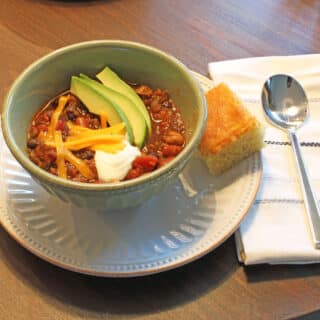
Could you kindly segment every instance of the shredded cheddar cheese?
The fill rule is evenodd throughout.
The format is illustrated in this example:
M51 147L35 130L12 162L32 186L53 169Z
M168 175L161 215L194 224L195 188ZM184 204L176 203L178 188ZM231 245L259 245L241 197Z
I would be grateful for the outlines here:
M82 137L76 140L73 139L69 140L68 138L64 144L65 148L69 149L70 150L79 150L88 147L90 147L96 144L108 144L117 143L121 142L124 138L124 136L122 135L110 134L109 135L105 134L100 134L95 135L91 135L84 137Z
M54 133L55 132L59 117L64 108L70 97L70 95L66 95L68 96L61 96L59 99L58 106L55 110L52 115L50 124L48 128L48 135L49 137L53 137Z
M80 126L74 124L70 121L67 122L67 123L71 137L73 137L77 138L77 137L82 135L84 136L102 134L124 134L125 132L125 124L122 122L110 127L103 128L99 129L91 129Z
M125 139L123 135L113 134L108 135L106 134L100 135L102 134L99 135L95 135L83 137L79 138L80 139L69 138L64 142L64 146L65 148L73 151L78 150L96 145L97 144L117 144ZM49 146L55 147L56 146L56 142L52 140L46 140L46 144Z
M106 128L107 126L107 115L102 113L101 115L100 113L100 118L101 128Z
M63 143L61 131L55 131L54 134L54 138L57 155L57 161L56 159L57 165L57 172L58 176L63 178L67 178L67 172L65 164L64 152L64 148Z
M41 140L47 145L56 148L57 156L56 162L57 166L57 173L59 177L67 178L67 167L65 162L67 161L73 165L85 178L90 179L94 178L95 174L85 161L75 156L72 152L78 150L85 148L90 148L95 151L99 150L111 153L117 153L125 148L124 137L126 130L125 123L119 123L111 127L107 127L107 115L102 114L100 115L101 129L92 129L76 125L72 122L68 120L67 125L69 129L69 135L63 142L62 133L60 130L56 130L59 118L68 101L72 97L69 95L59 97L58 105L52 115L50 124L46 133L42 133Z
M120 143L110 144L96 144L91 147L92 150L96 151L98 150L103 151L108 153L112 153L114 154L124 149L125 147L125 143L121 142Z
M89 178L89 179L94 177L94 174L87 164L82 160L73 155L73 153L68 150L67 151L64 147L64 143L63 143L61 131L56 130L54 134L55 148L56 146L57 156L57 170L58 176L63 178L67 178L67 171L65 163L65 160L69 161L69 162L75 166L84 177Z

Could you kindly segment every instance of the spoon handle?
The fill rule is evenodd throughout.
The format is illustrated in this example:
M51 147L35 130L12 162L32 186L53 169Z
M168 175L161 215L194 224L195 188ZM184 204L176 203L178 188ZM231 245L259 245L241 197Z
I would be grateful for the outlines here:
M320 217L319 212L320 212L316 196L312 189L308 175L306 170L301 152L300 145L296 135L294 131L289 131L288 135L291 141L299 173L300 180L301 184L301 188L303 193L304 201L310 228L312 238L315 248L320 248Z

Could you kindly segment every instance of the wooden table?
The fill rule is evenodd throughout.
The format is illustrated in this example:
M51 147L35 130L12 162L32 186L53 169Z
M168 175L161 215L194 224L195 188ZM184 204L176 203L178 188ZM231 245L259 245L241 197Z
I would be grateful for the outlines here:
M319 265L293 266L264 266L244 267L238 263L235 253L234 239L230 238L216 250L197 261L181 268L160 274L141 278L121 279L96 278L62 270L39 259L22 248L0 227L0 319L129 319L285 319L308 314L305 319L320 318L320 269ZM95 39L123 39L141 42L155 46L178 57L192 69L206 75L208 61L256 56L316 53L320 50L320 1L262 0L258 1L242 0L200 0L159 0L60 1L32 0L0 0L0 97L2 101L9 86L22 69L39 57L59 47L76 42Z

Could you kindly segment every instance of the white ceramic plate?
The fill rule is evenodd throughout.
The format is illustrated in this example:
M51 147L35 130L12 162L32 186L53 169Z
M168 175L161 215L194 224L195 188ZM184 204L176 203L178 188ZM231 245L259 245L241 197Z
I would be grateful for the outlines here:
M140 276L160 272L181 266L202 256L214 249L233 234L248 211L256 195L261 179L261 159L258 153L243 161L237 166L219 178L212 177L200 159L194 157L174 185L136 209L117 212L100 212L70 206L51 196L34 182L21 166L12 157L0 135L0 179L2 187L0 191L0 222L10 235L24 247L41 258L63 268L77 272L99 276L118 277ZM205 91L213 86L213 82L202 76L196 75Z

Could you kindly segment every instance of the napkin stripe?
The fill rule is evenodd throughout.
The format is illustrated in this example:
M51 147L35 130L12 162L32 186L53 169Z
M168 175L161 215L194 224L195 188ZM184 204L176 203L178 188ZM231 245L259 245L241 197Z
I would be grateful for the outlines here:
M279 199L271 198L273 199L263 199L255 200L254 203L255 205L268 204L284 203L297 204L303 204L304 202L303 200L293 199L289 199L285 198Z
M276 145L291 145L291 143L286 141L277 141L269 140L265 140L263 141L267 144Z
M286 141L279 141L269 140L265 140L263 141L267 144L274 145L281 145L290 146L291 144L290 142ZM302 142L301 141L300 146L307 147L320 147L320 143L318 142Z
M242 100L246 103L258 104L261 105L261 101L260 99L250 98L245 98ZM320 98L308 98L309 105L311 103L318 103L320 102Z
M320 145L320 143L318 142L301 142L300 144L301 146L314 147L319 147Z

